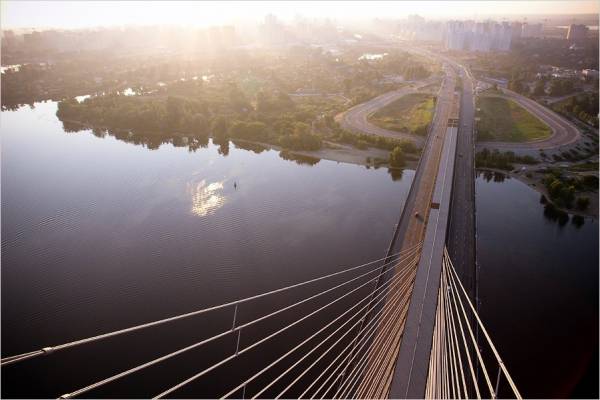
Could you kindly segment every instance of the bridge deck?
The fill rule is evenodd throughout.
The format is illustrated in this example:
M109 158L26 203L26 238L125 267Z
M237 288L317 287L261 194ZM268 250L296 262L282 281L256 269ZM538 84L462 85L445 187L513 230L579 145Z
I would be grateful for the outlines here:
M418 267L400 349L395 369L390 392L390 398L423 398L427 377L437 303L437 298L441 274L443 251L445 246L449 215L457 134L457 126L448 126L446 135L442 160L439 166L436 185L432 201L438 208L432 208L429 219L421 257Z
M431 211L431 204L446 134L447 130L448 120L456 109L454 105L454 97L455 77L453 71L447 69L447 74L438 95L435 114L429 136L422 153L422 158L403 211L399 235L398 239L402 250L408 249L423 241ZM408 310L409 298L398 298L395 306L403 309L401 315L392 324L392 328L388 330L379 330L373 342L378 344L372 347L370 351L373 356L369 361L361 382L354 397L367 398L382 398L388 395L404 329L404 325ZM416 268L410 276L410 280L414 282ZM401 272L397 269L390 271L390 275ZM383 319L378 325L384 326L387 321Z

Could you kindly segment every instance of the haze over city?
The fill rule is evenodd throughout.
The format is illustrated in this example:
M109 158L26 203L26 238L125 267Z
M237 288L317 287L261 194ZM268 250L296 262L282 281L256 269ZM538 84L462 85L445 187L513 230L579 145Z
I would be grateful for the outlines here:
M2 10L1 23L4 28L48 27L57 28L78 28L123 25L167 24L207 26L227 23L255 21L270 13L288 21L299 15L314 18L333 18L337 20L363 20L373 18L405 17L412 14L418 14L428 18L475 18L539 15L598 14L598 1L458 1L450 3L445 1L417 1L389 2L385 1L365 2L303 2L299 1L277 2L266 1L258 2L222 2L214 1L198 2L176 1L172 2L158 1L149 2L142 7L135 1L124 2L104 1L75 2L63 1L9 1L2 1Z
M599 398L599 204L599 3L595 1L405 1L390 2L40 1L0 1L1 199L1 397L10 398Z

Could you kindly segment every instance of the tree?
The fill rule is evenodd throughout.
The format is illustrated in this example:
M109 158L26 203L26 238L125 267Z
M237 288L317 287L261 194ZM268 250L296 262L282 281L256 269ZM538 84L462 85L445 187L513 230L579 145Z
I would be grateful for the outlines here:
M229 136L235 138L250 140L255 140L260 141L266 139L266 126L264 123L255 121L253 122L248 122L238 121L231 126L229 130Z
M310 132L310 127L308 124L301 122L295 122L293 125L293 129L292 134L280 137L279 141L282 146L290 149L301 150L317 150L322 146L322 141L320 137Z
M208 123L206 117L202 114L198 113L193 115L188 121L188 129L189 131L197 134L206 135L208 128Z
M169 96L166 102L167 124L170 129L178 129L182 124L184 116L183 99L177 97Z
M558 197L563 189L563 184L558 179L554 178L549 185L548 188L549 193L552 198L554 198Z
M267 93L263 91L259 91L256 96L257 111L262 112L260 113L268 112L272 111L272 106L270 97Z
M422 125L416 128L413 133L417 135L424 136L428 133L427 132L429 125L427 124L423 125Z
M296 122L294 125L294 135L302 136L306 135L309 131L310 127L309 125L303 122Z
M228 120L223 116L219 114L212 122L211 128L213 137L218 140L224 140L228 138L227 134L228 132Z
M573 81L569 79L556 79L551 82L550 89L550 93L554 96L558 96L567 94L573 92Z
M399 145L401 148L403 152L412 154L417 152L417 149L415 145L412 141L408 140L402 140Z
M576 201L576 208L579 210L585 210L589 207L590 201L591 200L587 197L578 197Z
M389 158L389 162L392 167L400 168L405 166L405 156L400 146L396 146L390 153Z
M517 80L511 80L509 83L509 89L513 91L518 93L522 93L523 89L523 85L522 85L521 81Z
M545 95L545 82L542 80L538 81L537 81L535 86L533 94L536 96L541 96Z
M251 111L252 107L246 98L245 94L233 83L230 88L229 95L230 104L234 111L239 112L246 112Z
M344 91L345 93L349 93L351 89L352 85L352 81L350 79L346 78L343 81Z
M284 110L294 108L294 103L293 101L288 94L282 91L281 90L278 94L277 99L277 109Z

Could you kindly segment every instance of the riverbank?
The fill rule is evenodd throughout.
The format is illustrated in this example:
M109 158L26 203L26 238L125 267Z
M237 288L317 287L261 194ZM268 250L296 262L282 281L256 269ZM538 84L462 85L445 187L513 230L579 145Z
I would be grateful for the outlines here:
M371 147L364 149L358 149L349 145L342 144L324 141L322 149L312 151L288 150L280 146L266 143L235 139L236 142L242 142L254 144L258 144L268 149L279 151L286 151L292 154L344 163L360 165L372 167L388 166L389 151ZM416 169L419 156L407 155L406 164L404 168L411 169Z
M267 143L241 139L230 138L229 140L235 143L247 143L251 145L257 145L277 151L287 151L288 153L311 158L328 160L343 163L362 165L368 167L375 167L388 166L389 151L387 150L371 147L364 149L359 149L349 145L327 141L323 141L323 146L318 150L306 151L308 150L289 150L277 145ZM78 121L65 119L61 122L80 127L81 130L90 129L99 129L114 132L120 132L127 135L118 139L126 141L134 138L129 135L130 130L126 129L112 129L105 127L93 127L88 124ZM404 168L411 169L416 169L419 157L418 155L406 154L406 164ZM184 133L178 133L174 132L173 135L183 139L188 142L195 137Z

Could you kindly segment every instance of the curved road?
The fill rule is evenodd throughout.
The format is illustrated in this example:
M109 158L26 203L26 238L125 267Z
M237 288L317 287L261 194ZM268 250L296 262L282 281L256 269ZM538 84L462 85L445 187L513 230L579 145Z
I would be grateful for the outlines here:
M507 89L502 89L504 94L510 99L514 101L541 120L551 128L552 134L550 137L526 142L478 142L479 146L502 150L536 150L553 149L575 143L581 138L581 134L575 125L561 116L551 110L528 98Z
M425 81L413 87L406 87L383 94L368 101L357 105L344 112L337 115L335 119L341 126L344 129L360 133L387 137L399 139L405 139L413 141L417 145L422 146L425 141L424 137L406 133L385 129L368 122L368 117L381 108L410 93L415 93L421 88L431 83L430 81Z
M551 128L552 134L550 137L526 142L502 142L498 141L484 142L476 142L477 147L486 147L492 149L518 151L557 150L561 147L573 144L580 140L582 137L581 133L575 125L563 117L546 107L528 98L508 89L502 88L504 95L517 103L541 120ZM468 85L474 88L476 80L465 66L444 56L439 57L458 68L461 68L467 73L462 75L463 80L469 80Z

